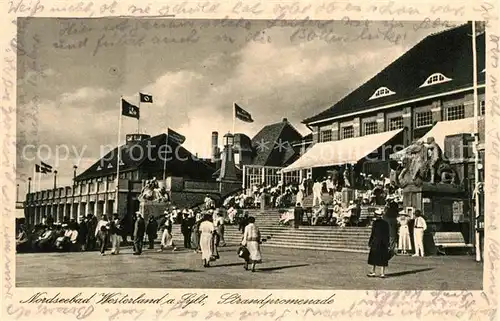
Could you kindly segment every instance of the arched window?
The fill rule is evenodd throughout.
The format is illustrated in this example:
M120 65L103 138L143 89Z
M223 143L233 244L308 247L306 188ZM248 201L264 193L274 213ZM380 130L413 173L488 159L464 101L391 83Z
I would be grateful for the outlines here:
M440 73L435 73L431 75L426 79L426 81L419 87L421 88L423 87L446 82L453 80L452 79L447 77Z
M392 91L386 87L381 87L375 91L373 95L369 98L370 100L373 99L387 96L395 94L395 93L396 92Z

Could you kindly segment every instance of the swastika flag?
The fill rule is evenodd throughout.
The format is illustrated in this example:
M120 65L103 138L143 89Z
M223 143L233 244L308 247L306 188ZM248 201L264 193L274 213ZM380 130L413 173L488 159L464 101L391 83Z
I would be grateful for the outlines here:
M125 116L134 118L139 119L140 117L140 112L139 107L138 107L127 102L126 100L122 99L122 115Z

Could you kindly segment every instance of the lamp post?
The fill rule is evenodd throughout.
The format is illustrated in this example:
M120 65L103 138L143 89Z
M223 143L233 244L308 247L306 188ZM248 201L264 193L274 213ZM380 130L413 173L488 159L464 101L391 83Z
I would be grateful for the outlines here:
M58 173L56 169L54 172L54 183L53 188L55 191L57 184L57 173Z
M32 193L31 192L31 179L33 178L29 177L28 180L28 194Z
M78 167L75 165L73 167L74 172L73 175L73 184L75 184L76 180L75 182L77 170Z

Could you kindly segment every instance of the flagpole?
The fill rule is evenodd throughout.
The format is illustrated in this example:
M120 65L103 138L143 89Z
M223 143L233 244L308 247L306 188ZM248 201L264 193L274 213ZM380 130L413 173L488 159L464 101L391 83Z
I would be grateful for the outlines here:
M232 132L233 136L235 133L235 123L236 117L235 106L235 102L233 102L233 117Z
M117 157L116 172L116 177L115 196L114 209L114 213L118 213L118 209L119 187L119 169L121 157L120 142L121 135L122 117L122 112L121 107L123 96L120 96L119 106L118 111L119 109L119 124L118 128L117 145L117 153L118 153Z
M141 101L140 92L139 94L139 103L138 101L139 114L140 116L141 111ZM137 133L140 134L140 118L142 117L139 117L137 120L137 126L138 124Z
M38 175L38 191L41 191L41 174L43 173L39 172Z
M165 144L166 142L165 149L164 161L163 168L163 183L166 184L166 168L167 160L166 162L168 147L168 130L167 128L166 139Z

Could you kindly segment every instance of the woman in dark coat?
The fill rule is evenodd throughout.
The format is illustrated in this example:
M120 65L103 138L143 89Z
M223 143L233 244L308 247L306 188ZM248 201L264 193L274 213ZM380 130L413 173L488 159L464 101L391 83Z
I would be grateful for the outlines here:
M373 223L370 237L369 242L370 250L368 258L368 264L372 266L372 271L367 275L370 277L376 277L375 270L377 266L381 267L380 277L383 278L385 277L385 267L387 267L390 256L389 248L390 242L390 232L389 225L386 221L382 219L382 211L380 210L375 211L376 219Z

